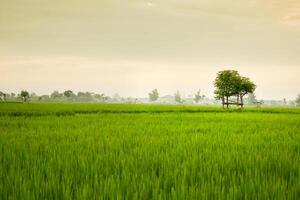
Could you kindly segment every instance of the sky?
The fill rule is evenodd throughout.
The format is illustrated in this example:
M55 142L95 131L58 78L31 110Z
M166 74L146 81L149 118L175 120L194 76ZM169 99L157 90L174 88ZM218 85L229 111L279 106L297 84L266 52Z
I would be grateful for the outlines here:
M111 95L118 92L121 96L146 97L150 90L157 88L161 96L175 93L178 89L185 96L195 93L199 88L207 97L213 97L213 81L218 71L226 69L234 69L239 71L241 75L248 77L257 84L256 96L260 99L295 99L300 90L300 1L293 0L147 0L5 0L0 0L0 91L9 92L17 92L24 89L41 94L48 94L55 90L89 91Z

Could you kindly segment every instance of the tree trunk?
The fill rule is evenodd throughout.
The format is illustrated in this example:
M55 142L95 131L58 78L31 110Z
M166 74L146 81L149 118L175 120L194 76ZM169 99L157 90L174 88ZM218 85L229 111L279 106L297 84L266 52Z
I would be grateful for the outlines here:
M239 104L239 95L237 95L237 107Z
M229 100L228 102L228 96L226 96L226 98L227 110L229 107L229 103L228 105Z
M243 95L240 96L241 100L241 108L243 108Z
M224 95L222 98L222 106L224 110L224 106L225 102L224 103L225 99L224 101Z

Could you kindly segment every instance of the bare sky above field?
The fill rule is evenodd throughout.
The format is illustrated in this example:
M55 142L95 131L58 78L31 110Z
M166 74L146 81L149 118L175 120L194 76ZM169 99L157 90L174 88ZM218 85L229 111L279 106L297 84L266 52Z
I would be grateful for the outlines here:
M25 89L42 94L58 90L62 91L66 89L100 92L104 92L110 95L117 92L122 95L144 97L152 88L158 88L161 94L173 94L177 89L187 96L199 88L208 96L213 97L213 80L218 70L227 69L238 69L242 75L250 77L258 86L257 93L258 98L270 99L295 98L300 89L300 0L294 0L148 0L84 0L0 0L0 91L10 92Z

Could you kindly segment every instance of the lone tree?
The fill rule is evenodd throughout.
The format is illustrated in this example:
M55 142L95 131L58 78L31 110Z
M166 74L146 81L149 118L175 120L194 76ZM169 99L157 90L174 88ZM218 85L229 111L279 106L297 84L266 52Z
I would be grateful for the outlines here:
M228 109L229 105L237 105L243 107L244 103L243 102L243 97L249 93L253 93L256 87L256 86L250 79L245 77L241 77L237 71L235 70L225 70L223 71L218 72L217 76L214 82L215 88L216 88L214 93L215 93L217 99L221 99L222 101L223 108L224 108L225 104ZM236 97L236 102L230 102L230 97L234 97L232 96Z
M226 70L218 72L217 76L214 82L214 84L216 89L214 93L215 93L217 99L221 99L222 101L223 109L225 104L226 106L227 104L227 109L229 106L229 97L234 96L232 95L238 96L239 92L238 91L238 84L240 80L240 76L238 72L234 70Z
M199 89L194 96L194 100L197 104L198 103L203 99L206 98L204 97L206 96L201 94L201 90Z
M21 97L23 102L26 102L29 98L29 92L25 90L22 90L20 94Z
M176 103L181 103L179 104L183 103L183 101L181 95L179 91L177 91L174 95L174 99Z
M298 95L295 102L296 102L296 106L299 107L300 107L300 94L298 94Z
M159 94L157 89L152 90L149 94L148 93L150 101L152 102L156 101L159 97Z

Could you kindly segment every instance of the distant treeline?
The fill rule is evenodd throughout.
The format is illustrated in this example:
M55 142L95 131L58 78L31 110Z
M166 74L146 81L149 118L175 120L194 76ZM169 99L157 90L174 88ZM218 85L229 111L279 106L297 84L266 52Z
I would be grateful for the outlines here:
M84 92L78 92L76 93L70 90L67 90L63 92L55 91L48 95L38 95L32 91L31 93L25 90L21 91L18 93L5 93L0 91L0 101L13 102L17 101L22 102L83 102L116 103L150 103L173 104L191 104L214 105L220 105L221 101L214 98L209 98L202 94L203 93L199 90L193 95L189 95L186 97L182 96L179 90L172 95L168 95L160 96L157 89L155 89L149 92L148 97L142 98L127 97L123 97L118 94L117 93L111 96L105 95L104 93ZM265 106L300 106L300 94L295 101L289 101L285 99L279 100L257 100L256 96L252 93L247 95L245 99L245 104L248 105L258 106L256 102L261 102Z
M42 95L38 95L33 92L28 92L27 90L23 90L18 93L8 93L0 92L0 101L21 101L25 102L32 101L44 101L65 102L63 101L72 102L91 102L124 103L145 103L149 102L158 103L175 103L179 104L188 103L208 103L208 99L202 94L200 90L196 92L195 96L193 97L190 96L186 98L183 97L179 91L178 91L172 95L167 95L160 97L157 89L155 89L149 93L148 97L142 98L127 97L123 97L118 94L117 93L111 96L105 95L104 93L86 92L80 92L82 91L76 93L71 90L67 90L63 92L55 91L50 94ZM216 99L215 103L219 103Z
M35 93L29 93L28 91L24 90L17 94L13 93L5 93L0 91L0 101L20 101L24 102L31 101L43 101L50 102L48 101L61 102L91 102L114 103L153 103L176 104L192 104L215 105L222 103L223 107L236 106L241 106L242 109L244 105L253 105L259 107L263 105L274 106L300 106L300 93L297 97L295 101L287 101L285 97L284 99L279 101L271 100L267 101L263 100L257 100L257 99L254 93L257 86L247 77L241 76L237 70L224 70L218 72L215 80L214 81L215 91L214 89L215 98L212 99L208 98L202 93L200 89L192 95L188 95L188 97L184 97L178 89L173 95L160 96L159 92L156 88L148 93L148 98L142 98L122 97L117 94L110 96L105 95L104 93L82 92L75 93L71 90L67 90L63 92L55 91L48 95L38 95Z

